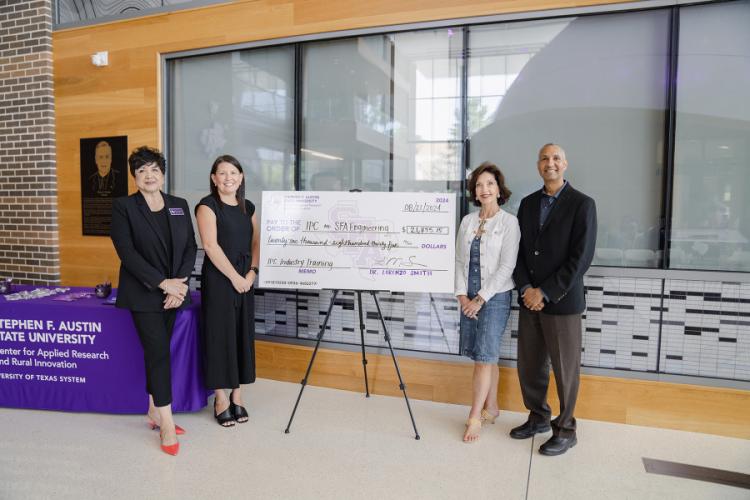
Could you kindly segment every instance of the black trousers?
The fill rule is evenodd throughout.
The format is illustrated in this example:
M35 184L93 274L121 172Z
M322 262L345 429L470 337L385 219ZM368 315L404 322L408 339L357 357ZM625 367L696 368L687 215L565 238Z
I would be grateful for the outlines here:
M551 417L551 411L547 401L547 393L549 382L549 365L551 364L555 377L557 392L560 403L560 414L551 424L554 436L567 437L574 436L576 431L576 421L573 415L579 388L582 339L582 323L580 314L566 315L555 315L531 311L522 306L519 316L518 357L517 364L521 389L525 406L530 412L529 420L536 423L549 422Z
M143 348L146 371L146 390L153 398L155 406L160 407L169 405L172 401L170 351L170 342L177 311L173 309L161 312L143 312L131 311L132 317Z

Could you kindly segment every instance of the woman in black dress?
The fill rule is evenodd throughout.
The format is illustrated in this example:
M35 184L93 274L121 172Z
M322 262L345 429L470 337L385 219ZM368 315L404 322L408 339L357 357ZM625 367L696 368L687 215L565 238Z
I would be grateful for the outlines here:
M224 155L217 158L212 166L210 177L210 195L202 199L196 207L196 218L203 247L207 258L203 262L201 285L202 307L202 330L204 345L206 387L215 391L214 416L220 425L227 427L248 421L247 411L242 405L241 385L255 382L254 317L253 284L257 276L259 257L259 234L254 204L244 198L245 185L242 167L233 156ZM229 398L224 389L230 389Z
M161 192L164 183L165 157L157 150L144 146L133 151L128 160L130 172L139 191L130 196L117 198L113 202L111 237L121 262L116 307L130 309L144 352L147 390L149 397L148 419L152 428L160 430L162 451L175 456L179 450L177 435L186 432L174 423L171 409L172 395L171 388L170 341L177 311L186 307L191 302L187 282L193 269L197 249L187 201Z

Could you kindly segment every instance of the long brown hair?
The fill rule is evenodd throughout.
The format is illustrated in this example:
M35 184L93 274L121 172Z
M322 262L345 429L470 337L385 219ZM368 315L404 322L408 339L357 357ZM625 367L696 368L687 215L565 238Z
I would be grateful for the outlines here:
M245 197L245 176L240 162L234 157L230 155L219 155L213 163L210 173L209 180L209 186L211 195L218 201L221 201L217 186L212 181L211 176L215 174L219 165L225 162L230 164L237 168L242 175L242 180L240 185L235 194L238 204L242 212L246 214Z

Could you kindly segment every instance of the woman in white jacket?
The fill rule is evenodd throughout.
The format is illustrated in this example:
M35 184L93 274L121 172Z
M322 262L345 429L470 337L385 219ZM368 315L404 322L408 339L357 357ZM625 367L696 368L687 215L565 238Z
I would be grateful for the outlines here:
M504 177L498 167L489 162L484 162L471 173L468 186L471 197L475 205L481 207L479 211L466 215L460 225L456 246L455 291L461 310L461 353L475 361L473 376L473 400L463 439L466 443L478 440L481 426L484 421L494 422L499 413L497 398L499 374L498 364L501 338L505 330L511 307L511 292L514 287L512 275L516 262L520 238L520 229L516 217L499 208L510 198L511 192L505 185Z

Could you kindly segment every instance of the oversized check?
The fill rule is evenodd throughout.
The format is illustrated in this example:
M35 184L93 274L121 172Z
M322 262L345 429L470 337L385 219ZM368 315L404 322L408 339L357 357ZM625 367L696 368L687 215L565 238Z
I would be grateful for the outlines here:
M455 233L456 202L455 193L326 192L264 191L262 197L261 239L259 285L263 288L341 289L449 293L454 291Z

